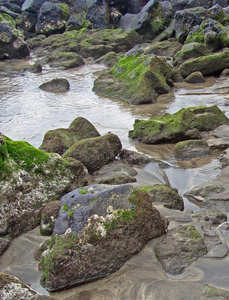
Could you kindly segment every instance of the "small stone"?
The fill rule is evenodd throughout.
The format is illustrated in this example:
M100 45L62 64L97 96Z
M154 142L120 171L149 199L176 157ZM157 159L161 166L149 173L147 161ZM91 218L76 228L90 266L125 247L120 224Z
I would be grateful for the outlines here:
M194 84L195 83L201 83L205 82L205 80L201 72L197 71L192 73L187 77L185 78L185 82Z

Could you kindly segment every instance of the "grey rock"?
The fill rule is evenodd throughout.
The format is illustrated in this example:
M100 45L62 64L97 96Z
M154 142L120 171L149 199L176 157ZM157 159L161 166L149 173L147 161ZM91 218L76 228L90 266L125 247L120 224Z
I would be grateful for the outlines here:
M61 78L55 78L57 79L52 79L51 81L44 83L39 86L39 88L45 91L54 92L52 93L66 92L70 89L70 85L67 79Z

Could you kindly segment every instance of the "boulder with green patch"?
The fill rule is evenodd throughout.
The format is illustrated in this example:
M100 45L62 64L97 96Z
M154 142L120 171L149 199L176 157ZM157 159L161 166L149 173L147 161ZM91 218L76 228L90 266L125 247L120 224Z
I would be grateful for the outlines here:
M64 234L52 236L49 242L48 248L41 257L40 268L43 274L41 280L42 285L48 290L52 291L98 279L109 275L118 270L126 261L139 252L150 239L161 236L165 232L167 224L163 217L159 213L152 205L151 199L147 193L142 191L134 191L130 185L107 187L98 185L86 187L88 194L80 194L75 191L68 195L69 202L66 202L66 196L61 199L61 205L64 203L62 211L69 223L64 228L72 227L72 231ZM79 219L83 221L83 227L79 228ZM73 214L69 215L71 210L73 210ZM74 227L74 223L78 228Z
M88 120L82 117L78 117L73 121L72 121L68 128L60 128L48 131L45 135L41 147L40 145L40 149L46 152L52 152L57 153L61 155L68 149L76 142L83 139L96 137L100 136L99 132L96 129Z
M127 54L120 56L117 63L107 72L103 73L95 80L93 90L104 95L119 98L127 101L132 104L142 104L155 102L156 96L158 94L168 93L171 89L167 82L171 77L173 73L173 68L161 60L157 56L149 57L151 56L142 55L140 51L136 50L130 50Z
M11 240L15 237L34 228L39 225L41 213L44 204L50 201L59 199L65 193L83 184L78 173L68 169L68 164L58 155L49 154L35 148L28 143L23 141L14 141L2 135L0 141L0 185L1 189L0 204L0 214L1 218L0 227L1 228L0 237L4 240Z
M191 59L183 63L179 68L180 71L183 77L187 77L188 76L192 73L196 71L200 71L204 76L219 75L224 69L229 67L229 51L225 51L223 52L205 56L202 56L197 58Z
M147 144L170 143L174 143L185 140L192 139L198 139L206 135L207 132L214 129L219 126L223 124L228 124L228 118L224 114L217 106L213 105L212 107L200 106L196 107L184 108L172 115L168 113L148 120L135 120L134 126L134 130L130 131L129 134L130 137L139 141Z

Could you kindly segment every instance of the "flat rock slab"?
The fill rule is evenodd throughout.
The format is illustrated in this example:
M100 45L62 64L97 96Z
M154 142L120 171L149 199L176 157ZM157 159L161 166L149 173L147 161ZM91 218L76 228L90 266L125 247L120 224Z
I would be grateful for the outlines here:
M166 236L162 240L159 245L155 249L155 254L162 266L165 271L175 275L183 272L191 263L207 253L207 248L204 241L199 233L194 226L190 225L186 225L184 226L180 225L167 232Z

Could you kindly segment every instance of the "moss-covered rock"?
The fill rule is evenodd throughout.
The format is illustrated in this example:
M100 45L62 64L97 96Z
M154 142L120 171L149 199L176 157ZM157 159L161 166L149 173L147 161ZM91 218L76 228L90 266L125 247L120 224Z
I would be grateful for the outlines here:
M196 42L192 42L192 43L185 44L179 52L178 51L174 57L174 64L180 64L186 60L208 55L212 54L209 50L204 44Z
M199 233L194 226L190 225L183 226L181 225L168 231L165 237L155 249L155 255L162 265L162 266L165 271L175 275L181 273L194 261L206 254L207 254L207 247L204 241Z
M147 120L136 120L134 126L134 130L129 132L129 136L134 139L136 139L144 143L151 144L173 142L173 143L189 139L197 139L201 137L205 131L207 132L223 124L228 124L228 118L224 114L216 105L209 107L203 106L187 108L184 108L172 115L167 113L161 116L157 117Z
M55 78L48 82L46 82L40 85L39 88L45 91L56 93L61 93L66 92L70 89L70 85L67 79L63 78Z
M203 140L188 140L186 141L182 141L176 144L174 148L174 154L176 158L185 160L193 158L203 157L209 155L210 153L210 149L207 142Z
M142 190L147 191L147 192L150 196L152 201L155 203L155 202L159 203L163 203L164 207L166 207L170 209L183 210L184 208L184 203L182 197L173 189L165 185L161 184L157 184L152 186L142 188Z
M213 55L204 56L193 59L191 59L187 61L182 64L181 65L179 69L182 75L182 76L186 77L192 73L196 71L200 71L204 76L217 75L219 75L225 68L229 67L229 51L225 51L221 53L211 54Z
M84 61L81 56L80 56L73 52L58 52L58 50L53 53L47 56L42 62L45 63L49 64L50 67L56 67L64 69L68 69L78 67L83 65L84 63Z
M76 30L64 32L63 34L58 34L52 35L47 38L38 45L37 54L44 50L52 54L55 50L59 52L72 52L76 53L84 58L91 57L97 59L102 56L109 52L123 52L127 51L132 48L137 44L141 43L142 41L141 37L134 31L126 32L126 33L119 29L114 30L110 29L102 30L90 30L86 28L82 28L81 30Z
M40 222L41 211L45 203L57 199L70 190L74 188L82 185L78 175L69 169L67 163L60 156L49 154L35 148L26 142L20 141L13 141L5 136L1 136L0 145L0 186L1 190L0 203L0 225L1 231L0 236L6 240L10 240L15 237L38 226Z
M96 137L92 138L87 138L76 142L63 154L63 158L71 157L80 161L85 165L90 173L100 169L104 165L114 160L120 151L122 147L121 141L119 139L117 135L109 133L103 136Z
M89 200L87 204L90 208L90 215L84 214L84 227L78 232L74 231L64 235L56 235L51 238L48 247L41 259L40 267L43 273L41 280L42 285L49 290L56 290L64 287L87 282L109 275L119 269L126 261L139 252L148 240L160 236L165 232L167 224L156 209L152 206L152 202L147 192L139 191L134 192L131 186L117 186L98 193L94 192L88 186L88 194L78 194L79 201L76 201L77 197L76 192L74 194L75 197L63 207L63 212L68 213L66 209L70 210L69 204L77 205L74 210L73 216L69 218L69 224L73 224L73 219L77 220L75 213L82 217L81 211L86 205L84 198ZM94 209L99 209L99 213L93 214Z
M52 152L57 153L61 155L68 149L76 142L83 139L96 137L100 136L99 132L96 129L89 121L82 117L78 117L73 121L72 121L68 128L60 128L48 131L45 135L41 147L40 145L40 149L46 152Z
M141 51L136 50L136 51L131 50L125 55L120 56L117 63L107 72L102 73L95 81L93 89L94 91L105 95L119 98L127 101L133 104L139 104L155 102L156 94L161 94L169 92L171 88L166 81L171 78L173 71L171 67L156 56L152 57L141 55Z
M166 40L165 41L153 42L148 46L145 48L144 53L147 54L154 54L158 56L166 56L173 57L177 52L181 50L182 46L182 44L176 41Z

